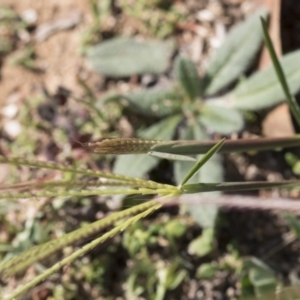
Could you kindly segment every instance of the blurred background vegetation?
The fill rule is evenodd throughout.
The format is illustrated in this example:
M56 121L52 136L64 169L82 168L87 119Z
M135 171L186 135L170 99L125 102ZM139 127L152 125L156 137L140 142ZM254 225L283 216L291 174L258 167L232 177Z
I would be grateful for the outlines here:
M143 155L107 156L86 153L80 144L105 137L136 137L165 140L214 140L224 136L232 139L254 137L282 137L294 135L299 129L294 123L269 59L262 48L263 38L259 16L269 17L271 35L278 54L282 56L282 64L292 92L296 95L300 89L300 54L299 23L300 5L292 1L218 0L96 0L58 1L2 0L0 7L0 63L1 67L0 120L0 154L55 161L132 176L143 177L163 183L178 184L191 166L189 162L173 162ZM23 299L45 300L56 299L241 299L268 294L283 286L296 286L299 282L299 223L297 217L273 211L229 209L221 211L215 207L187 203L163 208L91 252L28 293ZM93 196L84 198L76 197L45 198L0 202L0 255L3 260L103 217L110 213L139 203L150 197L113 197ZM300 175L299 148L280 151L253 152L216 156L192 179L196 182L242 181L296 179ZM38 179L72 179L72 175L0 164L0 184ZM1 283L1 293L6 294L77 248L87 243L90 239L72 246L33 266L12 279ZM281 191L275 190L239 193L239 197L274 198L299 198L299 190ZM297 299L299 289L290 288L277 299Z

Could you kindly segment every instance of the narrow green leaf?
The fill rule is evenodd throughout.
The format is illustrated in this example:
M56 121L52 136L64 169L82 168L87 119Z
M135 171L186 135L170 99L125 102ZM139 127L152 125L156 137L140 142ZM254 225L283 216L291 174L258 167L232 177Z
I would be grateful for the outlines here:
M198 182L220 182L224 180L223 176L224 176L223 166L221 158L219 154L215 154L201 169L199 178ZM203 228L210 227L216 226L215 225L219 209L217 205L209 204L202 204L196 208L192 205L188 205L190 211L192 215L195 219ZM208 138L205 133L201 133L199 126L194 126L195 137L198 138L200 137L200 133L203 138ZM214 197L218 196L221 192L211 192L213 193L198 195L201 197Z
M180 155L166 153L151 151L147 153L149 155L160 158L170 160L190 161L195 161L197 160L193 158L188 156Z
M222 146L225 140L226 139L222 139L205 154L194 166L189 172L186 176L182 181L180 185L180 186L184 186L186 182L188 182L189 179L194 176L195 173L198 172L201 167L216 153L217 153Z
M194 165L194 163L193 162L175 161L174 164L174 174L176 183L179 185L182 181L186 175ZM192 126L188 126L181 129L181 131L179 133L179 137L181 140L184 139L193 139L193 135ZM194 159L196 160L199 159L198 157Z
M299 135L294 135L296 136L285 138L261 138L249 139L227 140L224 142L223 146L220 150L220 153L242 152L251 151L259 151L280 149L290 147L300 147L300 142ZM215 143L214 141L207 141L209 140L202 141L188 140L170 141L153 143L149 150L150 151L164 152L167 153L183 155L192 155L203 154L207 152Z
M172 114L181 111L182 102L183 96L178 91L170 89L164 90L155 88L136 92L122 96L127 100L129 108L141 114L148 116L160 117L164 117Z
M236 87L234 91L225 97L230 105L235 108L245 110L256 110L272 106L281 102L285 99L285 95L276 74L273 65L263 70L255 73ZM280 60L287 83L290 89L291 94L296 94L300 89L300 70L298 62L300 61L300 52L299 50L283 56Z
M130 138L105 138L95 142L90 142L82 145L85 149L91 152L103 154L130 154L134 153L139 154L145 154L150 151L154 151L164 153L180 155L194 155L206 153L215 143L214 141L209 141L206 136L206 141L199 141L199 138L197 139L172 141L154 140L150 140ZM276 150L280 149L300 146L299 134L294 136L285 138L262 138L248 139L226 140L223 146L220 150L220 153L255 151ZM105 178L103 174L111 175L109 174L97 171L77 169L64 166L61 165L43 164L43 166L39 163L26 160L19 158L5 158L0 156L0 163L8 163L18 165L27 165L37 167L54 169ZM112 175L115 177L106 177L116 179L116 175ZM118 179L122 181L126 179ZM127 180L133 180L131 178Z
M185 203L190 213L199 225L204 228L209 227L213 227L215 223L216 218L218 211L218 207L215 205L203 204L196 206L187 204L189 203L186 199L190 195L180 195L181 203ZM222 166L219 155L214 155L200 170L197 174L190 179L189 183L210 182L219 182L223 180L223 173ZM180 138L186 138L190 139L199 140L207 139L205 132L200 128L199 124L195 123L193 125L186 127L184 131L180 134ZM190 162L176 161L174 164L174 168L175 178L178 185L181 182L193 166L194 164ZM210 193L209 196L215 196L218 192L214 193ZM201 159L202 155L197 155L197 160ZM212 141L210 149L216 143ZM199 199L203 195L198 195ZM205 195L206 198L209 195Z
M101 110L97 107L95 101L96 103L95 95L94 93L85 80L84 80L79 77L78 76L77 81L80 86L84 91L86 95L84 98L85 99L81 99L73 97L74 100L87 107L91 112L92 114L93 112L98 120L99 118L99 121L105 121L106 119L104 115Z
M136 74L142 74L146 73L159 74L165 71L169 64L169 60L174 48L174 43L170 41L157 41L139 42L132 38L124 37L117 37L103 42L89 49L87 56L88 61L92 68L105 76L118 77L124 77Z
M181 193L199 193L217 191L225 192L238 191L244 191L264 189L279 188L292 188L296 187L300 185L300 181L290 180L292 181L265 182L259 182L261 181L253 182L235 182L213 183L204 183L186 184L181 187Z
M299 126L300 124L300 110L295 98L291 95L286 79L281 66L278 59L268 32L268 30L266 22L262 17L261 19L265 42L266 45L269 51L277 76L283 90L286 98L289 104L291 110L295 118L298 123Z
M229 134L235 132L237 132L241 130L244 124L243 115L237 110L232 108L224 107L214 103L215 102L211 101L206 103L201 107L201 112L198 118L199 122L205 126L209 131L216 132L222 134Z
M190 100L194 100L201 96L202 88L201 86L202 84L200 77L199 77L197 69L194 63L188 58L180 55L175 59L174 66L175 77L182 87L188 96Z
M263 8L259 10L253 15L249 17L246 21L232 29L228 35L223 45L216 51L211 60L207 69L205 80L207 83L206 95L211 95L217 92L240 77L247 69L260 48L262 43L263 37L259 22L259 16L267 16L267 10Z
M191 206L193 206L195 210L199 205L208 204L216 206L225 208L246 209L264 210L267 211L274 210L278 211L278 210L294 212L300 212L300 202L285 198L280 198L264 199L260 197L247 196L235 195L219 195L219 191L216 195L210 196L215 193L191 194L178 197L172 199L169 203L176 204L185 204Z

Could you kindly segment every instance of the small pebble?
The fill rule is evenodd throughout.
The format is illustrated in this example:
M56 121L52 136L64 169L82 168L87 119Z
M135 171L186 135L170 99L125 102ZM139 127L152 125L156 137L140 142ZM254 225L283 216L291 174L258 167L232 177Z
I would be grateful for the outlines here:
M214 17L214 15L211 11L207 10L202 10L197 14L197 18L198 20L203 22L204 21L208 22L213 21Z
M17 115L18 111L18 106L15 104L10 104L3 107L1 112L3 116L4 116L11 119L13 118Z
M37 21L38 17L37 12L33 9L27 9L21 14L21 18L29 25L34 25Z
M22 127L21 126L19 122L15 120L11 120L6 122L5 121L3 128L6 134L12 138L16 138L21 132Z

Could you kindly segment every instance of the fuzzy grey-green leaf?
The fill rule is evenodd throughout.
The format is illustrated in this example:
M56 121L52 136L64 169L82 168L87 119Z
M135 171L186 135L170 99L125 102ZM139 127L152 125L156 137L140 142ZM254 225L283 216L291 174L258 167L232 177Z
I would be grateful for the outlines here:
M211 101L204 104L202 108L201 113L198 118L199 122L205 126L209 131L216 132L222 134L229 134L233 132L237 132L241 130L244 124L243 116L239 111L233 108L223 107Z
M182 56L177 56L177 57L174 64L174 70L175 76L178 81L190 99L190 100L194 100L198 98L201 94L202 89L201 87L202 83L195 65L189 58Z
M263 38L263 34L259 18L261 16L265 17L267 14L267 10L263 8L258 11L241 24L233 28L228 35L223 45L216 51L211 60L207 69L205 80L207 84L206 95L212 95L236 80L246 71L254 57L260 48Z
M148 116L163 117L172 114L181 110L182 101L182 97L177 91L170 89L162 90L155 88L151 89L136 92L125 95L124 97L128 102L129 108L136 111L141 114Z
M155 167L159 160L158 159L151 156L141 155L123 155L117 157L114 166L113 171L117 174L130 174L134 177L138 177L140 178L149 171Z
M232 93L226 96L227 100L232 107L245 110L256 110L272 106L281 102L286 98L277 77L273 66L269 66L268 68L254 74L247 80L238 85ZM280 60L291 94L296 94L300 89L300 50L293 52L286 55Z
M270 292L275 291L277 285L277 281L274 273L265 263L254 257L249 257L249 258L245 260L244 265L249 268L248 272L249 279L254 288L256 296L262 296Z
M177 126L180 121L181 121L182 117L181 115L176 115L166 118L159 122L145 129L141 130L138 131L138 136L143 139L166 140L171 140L173 136Z
M87 57L89 63L93 69L106 76L117 77L124 77L136 74L150 73L153 74L159 74L165 71L169 64L169 60L174 48L174 43L171 41L155 41L139 42L135 39L126 37L119 37L101 43L90 48L88 52Z

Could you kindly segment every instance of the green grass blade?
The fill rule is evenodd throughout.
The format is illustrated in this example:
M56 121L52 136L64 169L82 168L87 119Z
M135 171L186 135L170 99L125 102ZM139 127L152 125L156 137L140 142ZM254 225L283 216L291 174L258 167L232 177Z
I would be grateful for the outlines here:
M27 291L46 279L48 277L59 270L63 267L71 263L76 259L93 249L100 244L104 243L104 242L118 234L134 223L147 216L162 206L162 204L155 203L157 204L129 219L123 223L117 226L113 229L79 249L64 259L58 262L50 268L45 271L41 274L22 286L4 300L12 300L21 295L27 292Z
M92 235L93 235L107 227L112 226L115 222L133 215L137 214L154 206L157 204L157 200L153 200L145 203L140 204L130 208L113 214L100 220L71 232L60 237L54 240L52 240L44 244L36 246L22 253L21 254L1 263L0 266L0 271L1 277L5 279L14 275L19 272L23 270L34 263L45 258L62 249L76 242L87 238Z
M200 198L198 194L193 194L185 195L185 197L175 197L169 200L168 205L179 205L183 204L191 207L191 211L196 209L204 205L208 205L215 206L223 208L236 209L246 209L266 211L275 210L285 211L292 212L300 213L300 201L296 201L292 199L288 198L264 198L256 196L232 195L215 195L213 196L206 193L200 196ZM300 225L299 227L299 234L300 232ZM290 214L287 216L291 216Z
M255 151L272 150L290 147L300 147L300 135L296 135L292 137L282 138L264 138L246 139L230 140L226 140L223 145L219 152L220 153L242 152L249 151ZM178 141L170 141L158 143L152 146L151 151L167 153L181 155L190 155L205 154L209 149L215 145L215 141L192 141L180 140Z
M160 158L169 160L186 161L191 161L195 162L196 160L195 158L187 156L181 155L172 154L160 152L152 151L151 151L147 153L149 155Z
M180 185L178 186L183 186L187 181L193 177L196 172L198 172L201 167L216 153L217 153L222 146L225 140L226 139L223 139L220 141L215 145L202 157L201 158L188 173L182 181Z
M78 76L77 79L77 81L81 87L82 87L85 92L87 96L87 100L84 100L74 99L86 106L93 112L94 112L98 119L104 122L107 120L102 112L97 107L95 104L97 100L92 90L85 81Z
M258 181L254 182L236 182L214 183L207 183L187 184L181 187L180 191L185 194L192 193L210 192L215 191L227 192L236 191L259 190L259 189L282 188L290 188L300 186L300 181L294 180L289 181L269 182Z
M180 155L190 155L205 154L209 149L215 145L215 141L203 141L185 140L173 141L153 140L149 140L129 138L123 139L118 138L114 139L105 139L101 141L84 144L84 146L88 151L105 155L108 154L145 154L149 152L156 152ZM260 138L250 139L226 140L223 146L220 150L220 153L252 151L273 150L277 148L296 147L300 147L300 135L296 135L292 137L282 138Z
M277 76L280 83L284 92L288 102L293 115L295 118L299 126L300 126L300 110L298 105L297 104L295 97L292 96L289 89L285 76L275 51L270 37L268 33L268 29L266 21L261 17L261 21L263 30L265 43L271 57Z

